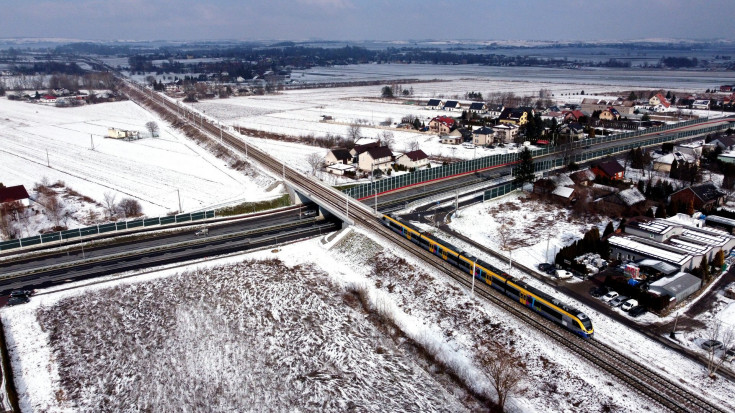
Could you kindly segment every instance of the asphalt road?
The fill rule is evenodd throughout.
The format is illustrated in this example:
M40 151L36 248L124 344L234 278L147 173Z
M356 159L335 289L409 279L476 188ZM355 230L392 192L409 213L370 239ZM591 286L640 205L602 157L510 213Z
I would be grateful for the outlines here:
M195 237L194 230L143 240L139 242L97 248L92 251L85 251L83 258L81 249L66 253L51 253L42 259L25 261L0 266L0 273L7 275L12 272L21 271L26 275L10 279L0 280L0 290L4 295L15 289L28 289L41 288L60 283L159 265L190 260L197 258L247 250L314 236L338 229L340 225L333 221L300 218L297 210L268 216L262 216L257 219L222 223L211 227L207 236Z

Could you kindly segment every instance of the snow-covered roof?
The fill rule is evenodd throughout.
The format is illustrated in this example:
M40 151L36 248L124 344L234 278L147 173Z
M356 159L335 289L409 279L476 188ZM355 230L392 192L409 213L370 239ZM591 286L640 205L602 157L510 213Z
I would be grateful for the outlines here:
M643 243L641 238L633 236L613 236L608 239L611 246L642 254L654 258L666 261L673 264L682 265L690 261L693 257L684 251L678 252Z
M554 195L559 196L565 198L569 198L573 195L574 191L574 188L564 187L561 186L556 188L555 189L552 193Z
M557 174L559 175L551 176L550 178L553 183L558 187L569 186L574 186L574 181L566 174Z
M679 291L689 287L692 285L700 285L702 280L686 272L680 272L670 277L664 277L650 284L649 287L655 287L664 288L673 292Z
M633 222L627 225L650 233L657 234L664 234L674 229L675 225L665 220L658 219L653 221L647 222Z
M655 269L660 272L666 274L673 274L677 272L679 268L668 263L658 260L647 258L637 262L637 265L651 268Z
M619 192L617 195L626 205L631 206L646 200L645 196L636 188L630 188Z
M719 224L721 224L735 227L735 219L732 219L715 215L707 215L706 217L706 221L710 221Z
M661 164L669 164L667 165L673 164L674 160L688 162L686 163L691 163L695 162L695 158L691 155L679 152L675 152L668 154L664 155L656 159L655 162Z
M735 237L724 232L713 228L685 228L680 236L688 238L707 245L722 247Z
M327 169L340 170L345 171L354 170L356 169L355 165L350 165L338 163L328 166L327 165Z

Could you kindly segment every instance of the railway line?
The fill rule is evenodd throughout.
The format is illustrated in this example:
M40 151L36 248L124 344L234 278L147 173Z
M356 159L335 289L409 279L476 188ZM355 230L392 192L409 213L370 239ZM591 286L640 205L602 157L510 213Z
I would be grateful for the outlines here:
M478 295L500 307L527 325L554 340L560 345L608 373L639 393L669 410L679 412L726 412L723 408L683 387L648 367L631 359L615 349L595 340L587 340L571 334L557 325L529 311L521 305L494 291L485 284L476 281L474 288ZM344 215L356 223L421 258L426 264L451 277L469 289L472 283L471 277L436 256L406 240L395 236L391 230L381 224L378 218L369 207L358 201L349 199L339 192L299 173L238 137L207 122L203 122L196 126L211 134L212 138L220 137L225 144L276 174L315 197L324 205L328 205L336 211L344 211ZM126 81L126 89L131 97L165 111L178 118L182 108L165 98L155 99L146 89Z

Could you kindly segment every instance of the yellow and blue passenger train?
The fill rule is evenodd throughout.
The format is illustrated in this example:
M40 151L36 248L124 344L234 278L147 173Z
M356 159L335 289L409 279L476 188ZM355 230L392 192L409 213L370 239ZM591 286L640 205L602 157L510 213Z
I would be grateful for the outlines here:
M400 235L471 275L517 301L548 319L586 338L592 337L594 332L591 320L583 313L534 288L491 265L474 257L470 256L448 243L435 237L427 235L414 227L387 215L383 215L382 223Z

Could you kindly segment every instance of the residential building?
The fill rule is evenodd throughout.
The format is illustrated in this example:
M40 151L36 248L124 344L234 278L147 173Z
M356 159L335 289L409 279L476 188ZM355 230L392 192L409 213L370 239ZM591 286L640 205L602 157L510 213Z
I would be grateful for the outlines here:
M448 101L444 104L443 108L444 110L455 111L462 111L462 106L460 102L456 101Z
M494 142L496 132L493 128L485 126L473 130L473 136L472 141L475 145L482 146L489 145Z
M440 143L444 144L457 145L462 144L465 140L463 134L458 130L456 129L448 134L440 135Z
M351 172L356 172L357 167L353 164L349 164L335 163L326 167L327 172L337 175L344 175Z
M380 143L377 141L370 141L361 144L357 144L350 150L350 154L353 158L353 163L356 162L359 155L368 150L372 148L376 148L380 146Z
M575 184L585 186L593 186L595 178L595 174L589 168L585 168L587 169L580 170L570 174L570 177Z
M641 204L646 201L646 197L635 187L628 189L611 194L603 198L603 202L608 202L616 205L620 205L626 207L633 207Z
M353 163L353 157L351 153L346 149L331 149L327 154L324 161L325 165L330 166L328 165L341 164L348 165Z
M487 112L487 107L485 103L481 102L474 102L472 103L471 103L468 109L471 113L483 114Z
M576 196L576 192L574 188L563 186L557 186L551 193L553 199L559 201L565 205L570 204L574 200Z
M583 117L587 117L587 114L579 110L569 110L561 112L564 114L564 121L568 123L570 123L579 122Z
M506 143L510 143L514 141L519 132L520 128L517 124L499 124L492 127L496 134L496 137L499 142Z
M707 110L711 109L710 108L710 100L708 99L696 99L692 104L692 109Z
M431 99L427 102L426 109L436 110L440 110L443 109L444 105L444 101L439 99Z
M429 160L428 156L421 150L417 150L413 151L407 152L401 155L396 158L396 163L410 169L411 168L418 169L429 165Z
M584 138L585 134L584 133L584 127L578 123L574 122L574 123L563 124L559 129L559 134L563 136L567 136L576 141Z
M0 188L0 204L18 202L25 206L30 206L30 198L28 193L23 185L15 185L17 186L12 186Z
M501 113L499 117L499 121L501 124L505 124L522 125L528 122L528 117L533 115L533 111L528 109L522 108L505 108Z
M620 118L620 114L615 108L611 107L609 107L602 111L599 116L599 119L611 121L616 120Z
M651 107L655 107L662 106L667 109L670 107L670 103L666 98L665 96L660 93L657 93L657 94L651 97L648 102Z
M679 162L679 166L683 163L690 164L698 164L697 159L691 155L681 153L681 152L676 151L671 153L661 156L653 160L653 167L655 171L664 172L669 173L671 169L673 162Z
M712 182L707 182L688 187L675 192L670 196L671 202L678 202L685 205L692 203L695 210L705 212L709 212L714 208L723 205L725 200L726 194L718 189Z
M456 121L452 118L444 116L439 116L432 119L429 123L429 130L432 132L442 134L447 134L456 128Z
M624 179L625 169L615 159L611 159L606 161L600 162L592 167L591 170L596 174L594 175L614 180L620 180Z
M488 105L487 108L487 115L493 118L498 118L504 110L505 109L504 105L500 104L500 105L495 104L493 105Z
M393 155L390 149L385 146L379 146L377 147L373 147L359 154L358 159L358 166L360 170L367 171L371 171L378 169L385 171L390 168L393 162Z
M735 137L731 136L720 136L710 141L708 145L713 145L719 147L724 151L728 150L735 149Z
M683 143L674 145L674 151L679 152L683 154L687 154L697 158L701 157L704 146L704 141L693 141L695 142Z

